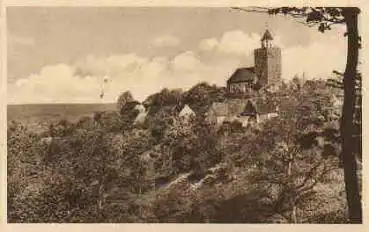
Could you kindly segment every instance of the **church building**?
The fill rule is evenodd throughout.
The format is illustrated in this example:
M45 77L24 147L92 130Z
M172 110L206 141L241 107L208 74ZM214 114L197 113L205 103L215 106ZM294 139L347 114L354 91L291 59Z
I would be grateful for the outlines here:
M207 120L217 125L221 125L225 122L232 122L236 121L240 122L242 126L246 126L265 121L279 116L278 104L266 101L262 96L257 96L258 90L264 87L270 87L277 86L281 81L281 49L272 45L273 36L267 29L261 39L261 47L254 50L254 67L246 67L238 68L227 81L228 98L222 102L214 102L207 112Z
M281 49L272 45L273 38L269 30L266 30L264 34L261 39L261 47L254 50L254 67L246 67L238 68L228 80L227 83L227 89L230 94L248 94L267 85L274 85L279 83L281 78Z

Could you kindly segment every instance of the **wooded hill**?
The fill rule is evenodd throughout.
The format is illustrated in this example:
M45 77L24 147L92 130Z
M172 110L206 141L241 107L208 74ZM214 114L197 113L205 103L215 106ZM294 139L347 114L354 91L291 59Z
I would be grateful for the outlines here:
M49 126L48 130L41 134L28 130L26 125L16 122L9 122L8 129L8 222L15 222L178 222L267 223L347 223L343 173L338 155L340 147L339 127L340 109L336 104L335 89L328 86L325 80L312 80L306 81L296 78L285 84L276 92L259 92L267 101L277 101L282 115L255 126L242 127L237 123L226 123L219 128L206 122L204 114L213 102L222 101L227 97L225 89L202 82L187 91L165 89L149 97L142 103L148 111L145 122L135 125L134 120L138 113L133 104L134 100L129 92L123 93L117 104L119 111L102 112L98 117L85 117L75 124L65 120ZM197 114L188 121L180 119L178 113L186 103Z

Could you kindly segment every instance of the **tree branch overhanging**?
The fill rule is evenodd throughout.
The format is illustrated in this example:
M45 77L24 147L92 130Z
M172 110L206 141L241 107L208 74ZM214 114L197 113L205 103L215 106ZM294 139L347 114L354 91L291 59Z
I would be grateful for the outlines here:
M278 8L258 7L249 7L245 8L239 7L231 7L231 9L245 12L256 13L260 13L272 15L282 14L288 16L298 19L297 22L306 25L310 27L318 25L320 26L318 28L320 32L324 32L326 30L331 30L332 25L345 23L345 19L343 15L343 8L327 7L304 7L300 8L294 7L282 7ZM304 18L304 21L299 20Z

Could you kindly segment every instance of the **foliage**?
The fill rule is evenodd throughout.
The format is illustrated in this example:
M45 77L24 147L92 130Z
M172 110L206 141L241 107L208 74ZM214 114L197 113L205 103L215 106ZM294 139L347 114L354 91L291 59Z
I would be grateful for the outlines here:
M203 115L208 109L210 105L214 102L221 102L225 100L226 96L226 92L225 88L220 88L214 85L209 85L208 83L204 82L198 84L194 86L184 94L183 100L185 104L187 104L199 115Z
M319 25L318 30L323 33L326 30L331 30L330 26L334 24L345 24L347 31L344 36L347 36L347 60L342 82L343 86L344 98L342 110L342 117L340 125L341 141L341 154L342 164L344 169L347 201L350 223L362 223L362 208L360 184L360 179L358 175L357 153L361 153L360 145L357 144L361 142L359 133L357 129L358 121L356 116L358 111L355 107L357 100L362 101L357 96L357 86L359 57L359 50L361 47L361 39L358 28L358 17L360 13L360 9L356 7L305 7L301 8L289 7L284 7L267 10L269 14L277 14L281 13L296 18L301 18L306 19L306 25Z
M134 100L134 99L130 91L126 91L124 92L118 97L117 104L117 110L120 112L125 105L129 102L135 101Z
M133 102L127 102L120 112L102 112L98 121L86 116L76 123L64 121L49 127L49 131L42 135L35 134L24 125L16 122L9 122L8 129L8 222L166 222L281 223L292 222L307 223L344 223L346 219L341 170L337 163L337 119L329 116L334 110L332 93L322 80L303 82L296 78L277 92L261 93L266 99L276 101L280 106L280 118L270 120L255 127L244 128L236 122L222 125L219 129L207 123L202 116L193 117L188 120L178 117L178 110L185 104L195 107L197 112L203 112L214 100L221 101L224 96L221 88L202 83L185 92L174 90L164 90L149 97L144 103L149 112L144 125L139 126L132 123L136 113Z

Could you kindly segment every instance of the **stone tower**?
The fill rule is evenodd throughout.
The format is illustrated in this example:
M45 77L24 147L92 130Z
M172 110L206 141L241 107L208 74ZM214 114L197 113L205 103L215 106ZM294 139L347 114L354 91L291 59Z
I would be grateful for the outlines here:
M258 78L259 83L262 85L275 84L279 82L281 78L281 49L272 45L273 38L269 30L266 30L261 40L261 47L254 50L255 73Z

